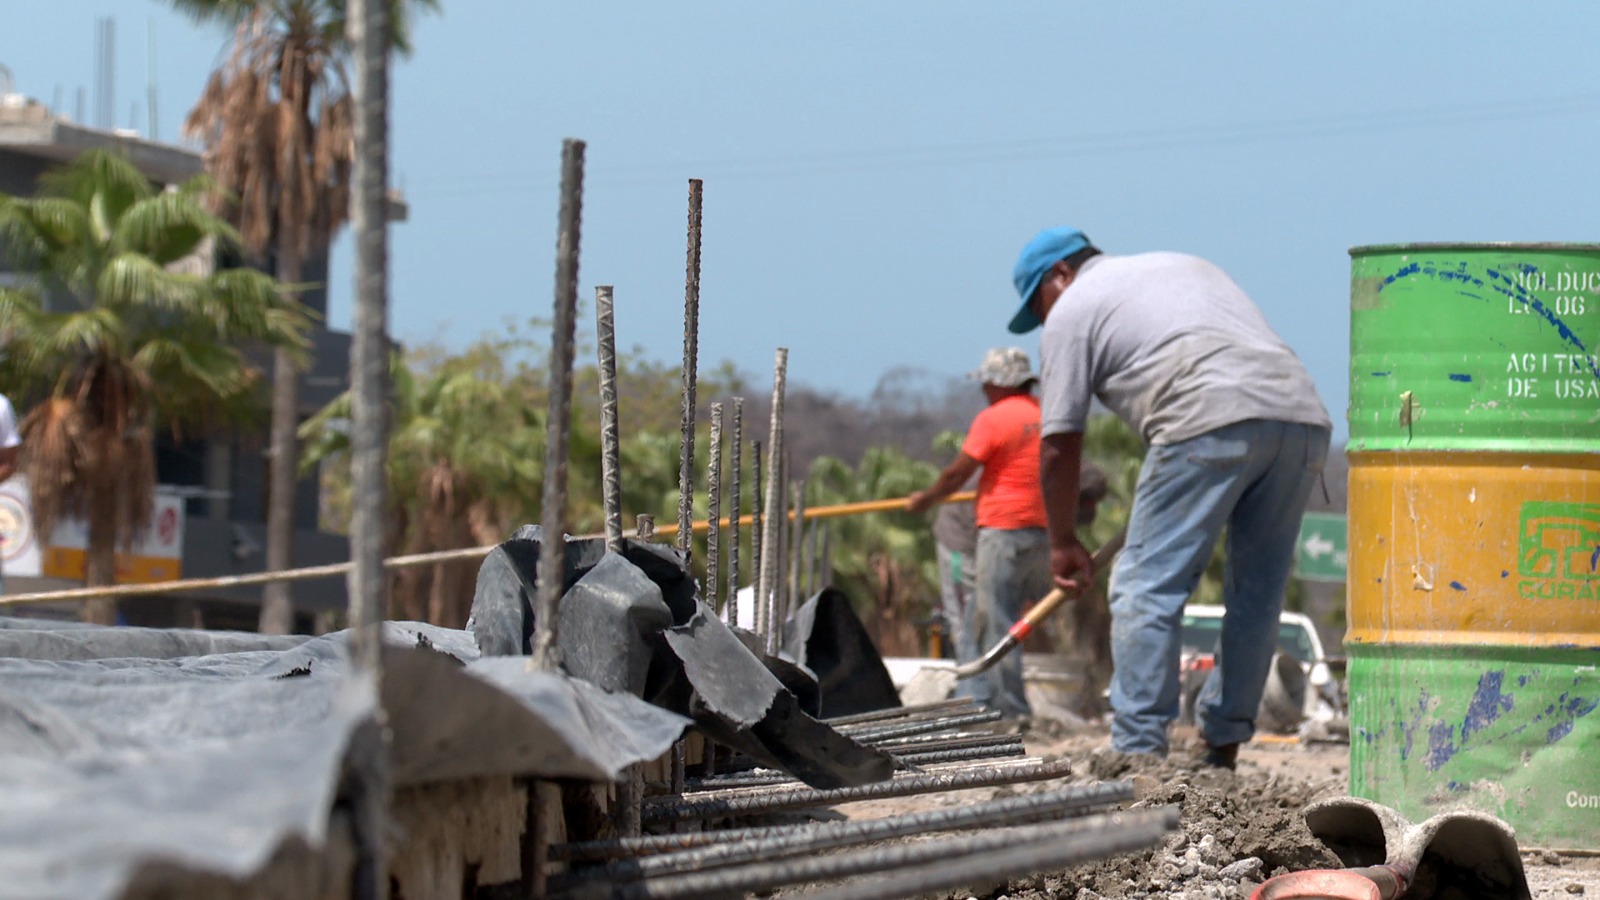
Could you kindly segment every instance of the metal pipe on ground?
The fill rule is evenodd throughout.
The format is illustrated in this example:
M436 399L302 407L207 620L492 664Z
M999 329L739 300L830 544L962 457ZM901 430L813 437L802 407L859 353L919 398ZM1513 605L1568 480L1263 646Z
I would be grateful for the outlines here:
M644 824L671 823L686 820L782 811L866 800L910 796L925 793L1041 781L1070 775L1070 762L1062 760L1021 766L1005 765L964 768L956 771L923 773L896 777L887 781L857 787L833 789L796 789L717 799L650 798L645 801L641 817Z
M829 833L837 830L854 834L872 833L883 822L901 822L918 832L958 830L990 822L990 817L1022 816L1034 812L1044 816L1067 810L1087 810L1134 799L1134 788L1131 781L1095 783L983 801L966 806L916 812L880 819L740 828L684 834L655 835L572 842L551 847L551 860L570 862L594 861L659 854L722 843L736 843L794 834Z
M659 791L650 798L652 802L663 803L691 797L696 801L734 799L767 796L772 794L812 788L797 780L786 780L767 785L740 785L707 787L692 794L674 794ZM899 781L921 775L950 775L976 771L996 772L1005 769L1030 768L1043 764L1041 758L1031 758L1002 760L992 763L970 762L953 762L913 771L902 768L892 773L891 781ZM880 785L890 782L876 782Z
M767 860L885 840L977 828L1023 824L1051 817L1085 816L1098 809L1134 799L1132 782L1122 781L991 800L957 808L911 813L877 819L849 821L827 826L799 826L769 833L748 834L731 841L705 842L690 848L671 849L630 859L615 859L603 867L571 873L562 880L563 886L599 879L612 882L633 881L679 871L699 871L760 860ZM567 845L559 850L561 858L568 860L582 858L568 849L579 845Z
M844 853L758 863L697 873L666 876L612 887L609 895L620 900L653 900L763 891L783 886L912 869L891 880L875 881L865 894L848 886L834 889L831 896L864 898L908 896L926 892L930 883L958 886L1054 868L1155 845L1178 824L1177 807L1159 809L1096 815L1073 820L982 831L972 835L867 848Z

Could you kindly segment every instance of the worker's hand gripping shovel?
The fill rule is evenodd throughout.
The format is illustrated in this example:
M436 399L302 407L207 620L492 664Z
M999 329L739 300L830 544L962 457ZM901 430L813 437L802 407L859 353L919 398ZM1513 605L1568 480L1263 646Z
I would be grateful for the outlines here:
M934 702L948 698L955 688L958 680L973 677L987 670L1022 643L1037 626L1073 595L1057 587L1031 608L1009 631L1007 635L976 660L952 668L929 666L918 671L900 693L907 704ZM1094 553L1092 559L1095 570L1108 566L1125 541L1127 531L1124 527Z
M956 679L963 679L975 676L991 668L1001 659L1025 641L1038 625L1047 618L1064 602L1074 596L1057 586L1034 605L1009 629L1008 634L977 659L958 666L953 671ZM1126 533L1125 526L1096 551L1092 558L1095 571L1103 570L1125 543Z

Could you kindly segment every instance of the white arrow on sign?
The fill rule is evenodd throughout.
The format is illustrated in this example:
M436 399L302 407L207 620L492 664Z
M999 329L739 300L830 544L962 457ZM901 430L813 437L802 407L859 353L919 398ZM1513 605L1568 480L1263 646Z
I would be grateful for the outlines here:
M1310 559L1315 560L1326 554L1332 554L1336 548L1329 539L1325 538L1319 533L1312 533L1307 539L1303 545L1306 554Z

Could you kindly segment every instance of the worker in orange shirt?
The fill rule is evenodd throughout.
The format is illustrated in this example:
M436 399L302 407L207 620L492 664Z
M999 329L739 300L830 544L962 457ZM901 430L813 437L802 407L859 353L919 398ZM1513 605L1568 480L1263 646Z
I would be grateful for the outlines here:
M976 599L970 611L969 632L979 650L998 644L1022 614L1024 606L1045 596L1051 585L1046 514L1039 480L1040 406L1032 391L1037 381L1026 352L1018 348L994 348L987 353L980 368L969 376L980 382L989 405L974 418L957 457L928 488L910 495L908 510L923 512L954 492L981 468L976 501ZM1021 654L1009 654L983 675L966 683L973 698L1010 719L1031 714L1024 690Z

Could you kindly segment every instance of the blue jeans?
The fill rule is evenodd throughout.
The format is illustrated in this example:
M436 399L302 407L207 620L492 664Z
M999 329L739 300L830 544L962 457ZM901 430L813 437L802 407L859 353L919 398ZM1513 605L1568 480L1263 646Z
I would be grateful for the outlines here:
M1115 563L1110 586L1114 672L1111 692L1113 748L1122 752L1164 754L1168 749L1167 726L1178 714L1182 614L1225 528L1224 619L1216 669L1200 693L1195 717L1202 737L1213 746L1249 740L1277 641L1278 620L1307 498L1325 466L1330 432L1323 427L1264 420L1237 422L1182 442L1151 447L1144 461L1131 513L1126 547Z
M941 544L936 544L936 557L940 575L941 613L951 649L957 664L974 660L978 655L970 624L971 613L975 602L975 554L948 549Z
M1006 637L1011 627L1021 617L1023 605L1046 596L1050 588L1048 535L1044 528L1005 529L979 528L977 541L976 602L972 610L971 623L977 654L984 652ZM1022 653L1019 648L1008 654L986 672L966 681L968 690L962 693L1009 718L1029 715L1031 711L1024 692Z

